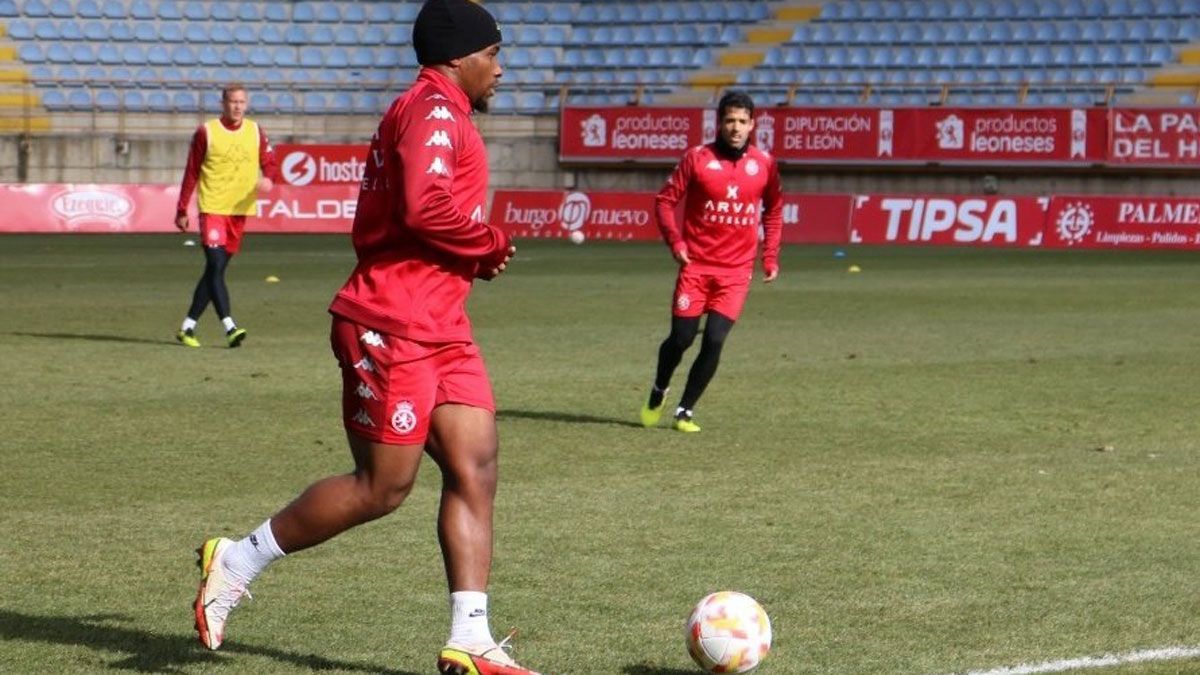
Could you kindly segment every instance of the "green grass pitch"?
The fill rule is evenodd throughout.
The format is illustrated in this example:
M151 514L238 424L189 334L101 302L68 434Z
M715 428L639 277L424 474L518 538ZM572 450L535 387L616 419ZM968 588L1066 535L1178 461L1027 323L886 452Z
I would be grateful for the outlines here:
M1200 642L1200 500L1200 263L1189 253L853 248L840 260L829 247L787 247L778 283L756 284L713 383L697 410L700 435L634 425L667 324L673 267L665 248L649 244L522 242L508 274L476 287L470 311L495 384L502 448L492 606L494 632L518 627L517 657L545 673L675 675L694 672L683 645L683 622L693 603L713 589L741 590L759 599L773 619L776 641L763 674L947 673ZM236 318L251 333L242 349L226 350L211 310L200 321L201 350L184 349L173 341L203 259L176 236L0 237L0 672L428 673L447 631L448 611L434 524L439 478L427 461L410 500L395 513L270 568L229 623L226 648L211 654L195 643L189 608L197 578L192 549L210 535L242 536L315 479L351 468L339 421L338 374L328 347L327 303L354 263L346 237L251 235L228 273ZM1107 669L1105 674L1200 672L1194 660ZM697 348L692 347L673 383L672 405Z

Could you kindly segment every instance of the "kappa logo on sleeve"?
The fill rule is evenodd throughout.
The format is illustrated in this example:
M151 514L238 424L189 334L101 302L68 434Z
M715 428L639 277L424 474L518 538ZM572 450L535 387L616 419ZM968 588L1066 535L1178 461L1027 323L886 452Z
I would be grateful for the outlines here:
M432 134L425 144L426 147L434 146L438 147L453 148L452 144L446 131L444 130L434 130Z
M427 120L454 121L455 119L446 106L435 106L425 118Z
M440 156L434 158L432 162L425 172L427 174L434 174L444 176L449 176L450 174L448 169Z

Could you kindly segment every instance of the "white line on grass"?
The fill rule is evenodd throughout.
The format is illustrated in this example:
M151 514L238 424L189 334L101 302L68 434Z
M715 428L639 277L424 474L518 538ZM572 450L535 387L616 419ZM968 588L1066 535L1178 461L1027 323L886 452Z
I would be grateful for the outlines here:
M963 675L1034 675L1044 673L1055 673L1078 669L1093 668L1101 668L1126 664L1186 659L1190 659L1200 657L1200 647L1173 646L1161 648L1133 651L1123 653L1084 657L1045 662L1037 664L1027 664L983 670L969 671Z

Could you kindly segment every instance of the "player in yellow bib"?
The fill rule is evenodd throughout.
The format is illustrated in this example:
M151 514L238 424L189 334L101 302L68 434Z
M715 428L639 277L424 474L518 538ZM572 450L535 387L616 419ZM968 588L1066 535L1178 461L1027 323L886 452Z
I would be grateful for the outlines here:
M223 325L229 347L238 347L246 337L245 329L238 327L231 315L229 296L224 276L229 260L239 251L247 216L256 214L257 194L271 189L279 175L275 155L265 133L257 123L245 116L248 100L246 89L241 85L229 85L222 90L222 113L220 118L210 120L201 125L194 134L180 190L175 225L180 231L188 231L187 207L198 185L199 229L206 263L204 271L195 288L191 305L176 337L179 342L190 347L202 346L194 334L198 319L211 301Z

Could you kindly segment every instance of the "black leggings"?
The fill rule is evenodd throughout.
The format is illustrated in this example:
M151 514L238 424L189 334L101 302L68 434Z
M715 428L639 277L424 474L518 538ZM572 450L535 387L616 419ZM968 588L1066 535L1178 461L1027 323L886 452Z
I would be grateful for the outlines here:
M699 353L691 368L679 406L687 410L692 410L715 374L724 343L734 324L733 320L715 312L708 312ZM685 351L692 345L699 330L700 317L686 318L673 316L670 333L660 346L655 385L660 391L666 388Z
M224 275L231 256L224 247L205 247L204 251L206 262L204 271L195 288L192 301L187 316L194 320L198 319L211 301L219 317L223 319L230 316L230 303Z

